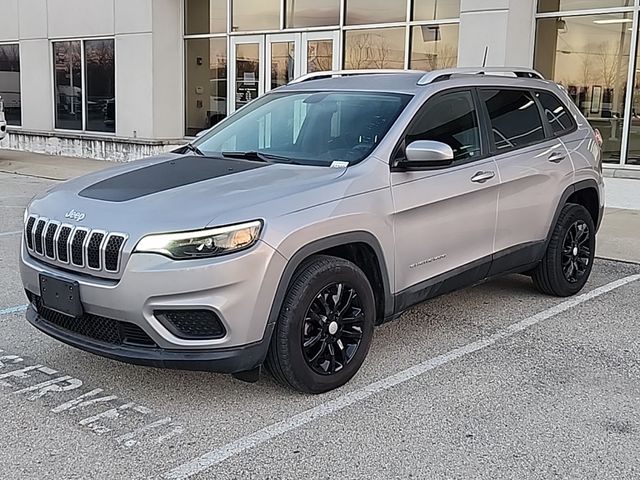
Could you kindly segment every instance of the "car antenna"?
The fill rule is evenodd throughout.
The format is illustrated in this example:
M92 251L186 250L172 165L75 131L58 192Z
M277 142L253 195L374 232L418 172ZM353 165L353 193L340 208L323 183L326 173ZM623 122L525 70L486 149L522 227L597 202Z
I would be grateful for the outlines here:
M482 68L485 68L486 66L488 55L489 47L487 46L485 46L483 62L482 64Z

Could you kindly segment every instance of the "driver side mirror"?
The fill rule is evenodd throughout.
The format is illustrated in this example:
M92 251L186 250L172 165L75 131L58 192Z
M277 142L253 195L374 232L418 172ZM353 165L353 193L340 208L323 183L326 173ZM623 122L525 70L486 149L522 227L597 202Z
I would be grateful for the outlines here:
M420 170L448 166L452 164L454 160L454 153L452 148L448 145L444 143L436 141L420 140L411 143L406 147L405 152L406 160L397 166L407 170Z

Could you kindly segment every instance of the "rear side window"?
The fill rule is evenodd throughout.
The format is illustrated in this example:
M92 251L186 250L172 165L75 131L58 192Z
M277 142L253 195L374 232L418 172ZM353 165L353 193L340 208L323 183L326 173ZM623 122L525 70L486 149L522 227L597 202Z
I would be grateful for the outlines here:
M481 151L480 138L477 115L471 91L457 91L443 94L428 100L418 114L415 122L408 131L405 142L405 147L416 140L429 140L442 142L450 146L454 153L454 160L464 160L480 156Z
M567 132L574 128L574 122L570 113L562 102L553 94L545 92L536 92L536 95L544 111L546 117L552 129L553 133L557 136Z
M538 107L533 97L528 91L518 90L481 90L480 95L486 106L490 119L490 128L493 135L497 152L508 150L528 145L545 140L545 133Z

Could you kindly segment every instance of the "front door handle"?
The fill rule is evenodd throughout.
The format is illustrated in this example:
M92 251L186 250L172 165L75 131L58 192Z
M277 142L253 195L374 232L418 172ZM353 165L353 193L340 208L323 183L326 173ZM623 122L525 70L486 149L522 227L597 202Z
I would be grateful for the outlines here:
M495 172L491 171L478 171L471 179L471 181L477 183L483 183L495 177Z
M548 161L554 163L558 163L565 159L566 157L566 155L561 153L555 152L557 153L552 153L548 159Z

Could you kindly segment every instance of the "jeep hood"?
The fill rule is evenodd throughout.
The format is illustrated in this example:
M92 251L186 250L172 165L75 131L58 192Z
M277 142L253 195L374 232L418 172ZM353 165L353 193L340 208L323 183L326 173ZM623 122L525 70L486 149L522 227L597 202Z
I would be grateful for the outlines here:
M67 223L128 233L132 237L138 237L148 233L197 229L212 225L219 219L225 223L263 218L268 215L282 215L339 198L344 188L323 188L323 193L313 194L312 191L332 185L347 169L257 162L235 159L218 159L189 155L167 154L103 170L63 183L36 197L30 205L28 212ZM64 217L72 210L86 214L80 222Z

